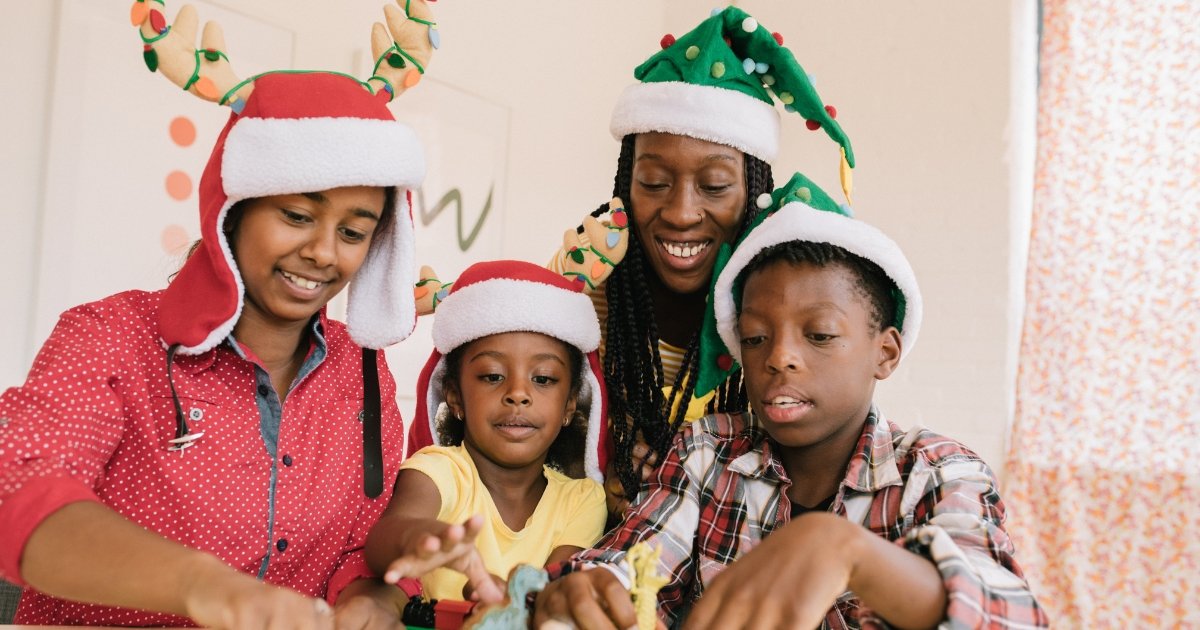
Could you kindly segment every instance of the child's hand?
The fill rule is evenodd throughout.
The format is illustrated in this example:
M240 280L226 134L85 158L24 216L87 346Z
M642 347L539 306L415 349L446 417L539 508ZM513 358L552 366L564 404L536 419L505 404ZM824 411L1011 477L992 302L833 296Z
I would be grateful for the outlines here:
M581 628L629 628L637 626L637 618L630 593L610 571L602 568L574 572L550 583L537 595L532 627L540 628L547 624L567 622Z
M444 567L464 574L470 586L478 596L478 600L484 603L502 602L504 594L496 585L486 568L474 544L475 539L483 525L483 516L474 515L461 525L447 525L439 536L425 535L418 538L404 554L390 563L384 577L385 583L394 584L404 577L419 577L437 568Z
M859 526L835 515L824 513L814 513L798 518L765 539L748 553L738 559L716 577L693 608L686 621L685 628L713 628L736 627L770 628L779 627L813 628L818 626L841 594L847 590L854 564L852 548L863 533L873 535Z
M464 601L479 602L480 596L476 587L470 580L463 586L462 593ZM498 576L490 573L491 580L500 593L505 593L507 588L507 582Z
M324 600L311 598L289 589L264 583L224 566L199 572L186 589L184 600L188 616L203 627L219 629L258 628L294 628L300 630L334 630L334 617L331 609Z

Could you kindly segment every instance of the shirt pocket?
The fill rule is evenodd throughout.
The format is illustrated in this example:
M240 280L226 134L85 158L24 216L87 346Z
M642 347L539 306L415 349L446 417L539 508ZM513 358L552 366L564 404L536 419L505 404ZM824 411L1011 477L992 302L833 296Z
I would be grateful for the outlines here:
M146 428L147 438L153 440L149 450L156 452L166 471L193 469L198 459L220 458L223 468L232 467L241 470L259 468L270 463L262 441L258 406L252 400L241 406L219 404L210 399L196 396L178 396L179 407L190 436L196 436L187 448L172 450L177 432L176 408L172 396L153 396L149 398L150 425Z

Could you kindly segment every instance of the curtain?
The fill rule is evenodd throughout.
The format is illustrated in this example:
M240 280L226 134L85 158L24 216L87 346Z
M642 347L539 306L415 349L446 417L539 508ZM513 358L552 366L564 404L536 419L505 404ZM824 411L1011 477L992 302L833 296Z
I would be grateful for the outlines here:
M1200 627L1200 344L1200 1L1043 0L1038 99L1038 143L1024 322L1018 367L1016 411L1008 456L1005 494L1018 558L1057 627L1165 628Z

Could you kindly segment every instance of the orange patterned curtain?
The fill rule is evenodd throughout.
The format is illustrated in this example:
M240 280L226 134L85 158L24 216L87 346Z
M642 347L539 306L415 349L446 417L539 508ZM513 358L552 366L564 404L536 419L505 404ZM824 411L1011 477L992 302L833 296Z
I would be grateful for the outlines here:
M1022 563L1057 627L1165 628L1200 627L1200 94L1200 1L1043 0L1036 181L1015 421L1007 465L1011 528Z

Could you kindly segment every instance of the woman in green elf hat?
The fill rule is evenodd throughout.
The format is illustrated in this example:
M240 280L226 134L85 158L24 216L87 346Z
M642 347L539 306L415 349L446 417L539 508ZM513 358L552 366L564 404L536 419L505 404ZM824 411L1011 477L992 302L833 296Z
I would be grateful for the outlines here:
M849 168L854 163L849 141L782 40L736 6L717 11L686 35L663 37L661 49L633 72L638 80L619 96L609 127L622 144L614 185L614 198L568 232L550 267L586 285L602 321L605 383L609 394L613 448L607 485L610 513L619 514L665 452L677 424L702 417L707 410L743 408L737 374L707 397L692 400L699 364L698 337L718 249L738 237L774 187L769 163L779 153L780 119L774 100L803 117L811 129L822 129L841 146L843 183L849 196ZM433 442L426 428L414 427L409 452Z

